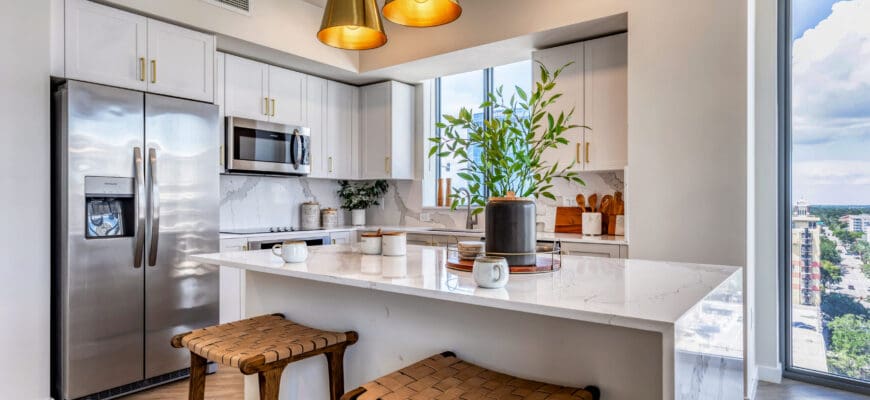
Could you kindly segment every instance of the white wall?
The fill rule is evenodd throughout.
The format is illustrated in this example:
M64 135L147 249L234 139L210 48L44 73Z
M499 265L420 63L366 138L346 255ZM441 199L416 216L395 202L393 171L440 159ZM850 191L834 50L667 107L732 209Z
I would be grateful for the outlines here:
M756 356L760 379L779 383L781 376L781 367L779 355L779 282L777 245L778 247L777 161L778 102L777 97L777 0L758 0L756 11L756 64L755 103L756 137L754 156L756 160L755 181L756 196L755 200L756 276L755 304L756 336Z
M0 364L0 399L49 399L49 341L50 241L49 126L49 0L4 1L4 9L0 16L0 55L0 121L4 121L0 133L0 203L0 297L0 341L3 345L4 362ZM15 40L24 34L27 40Z

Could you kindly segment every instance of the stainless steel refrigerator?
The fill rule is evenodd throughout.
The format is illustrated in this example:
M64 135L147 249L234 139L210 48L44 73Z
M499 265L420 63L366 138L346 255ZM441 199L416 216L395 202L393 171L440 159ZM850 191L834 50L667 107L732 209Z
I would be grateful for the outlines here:
M189 366L189 353L169 346L172 335L218 323L218 268L188 260L190 254L216 252L219 248L219 117L216 105L69 80L56 89L53 106L53 183L54 213L53 266L54 398L71 399L84 397L107 398L184 374L178 371Z

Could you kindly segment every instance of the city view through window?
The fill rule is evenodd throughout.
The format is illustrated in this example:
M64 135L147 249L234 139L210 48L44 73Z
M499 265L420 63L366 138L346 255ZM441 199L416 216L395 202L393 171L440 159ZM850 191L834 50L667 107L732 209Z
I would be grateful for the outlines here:
M790 326L792 367L870 383L870 210L870 66L870 0L792 0L792 166L792 206L791 229L791 317Z

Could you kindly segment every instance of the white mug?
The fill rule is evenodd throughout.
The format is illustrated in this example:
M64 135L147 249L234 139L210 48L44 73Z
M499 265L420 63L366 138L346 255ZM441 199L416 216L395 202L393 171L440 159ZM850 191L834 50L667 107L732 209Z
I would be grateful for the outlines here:
M306 261L308 254L307 246L305 242L297 241L284 241L283 244L275 244L272 249L273 254L282 258L286 263L300 263Z
M479 287L493 289L503 288L508 282L510 273L507 261L502 257L487 257L486 256L475 259L473 266L473 278Z

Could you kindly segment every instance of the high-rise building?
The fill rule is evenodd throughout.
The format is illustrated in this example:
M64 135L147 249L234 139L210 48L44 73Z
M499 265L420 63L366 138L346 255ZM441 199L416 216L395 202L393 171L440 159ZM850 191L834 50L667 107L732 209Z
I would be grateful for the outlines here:
M816 305L820 304L820 289L821 273L820 269L821 259L821 244L819 218L810 214L809 204L805 201L801 200L794 206L792 220L792 300L795 304Z

